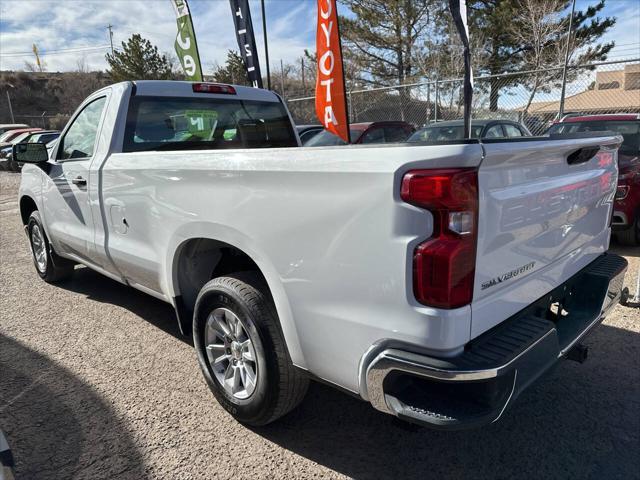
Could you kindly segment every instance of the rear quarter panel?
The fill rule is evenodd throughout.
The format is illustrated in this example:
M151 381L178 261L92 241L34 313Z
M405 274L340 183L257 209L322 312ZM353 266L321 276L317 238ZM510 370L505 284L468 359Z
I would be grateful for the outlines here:
M176 252L181 244L191 238L204 237L231 243L252 257L268 281L294 363L323 378L356 392L358 388L358 364L363 354L374 343L391 337L446 356L457 350L468 340L470 328L470 307L445 312L416 304L411 289L411 261L414 244L430 235L431 218L429 213L403 203L399 198L400 179L407 169L479 165L481 158L480 144L448 146L365 146L222 151L129 153L112 155L101 169L104 207L123 202L130 230L124 235L111 234L108 246L133 254L167 297L178 295L174 269Z

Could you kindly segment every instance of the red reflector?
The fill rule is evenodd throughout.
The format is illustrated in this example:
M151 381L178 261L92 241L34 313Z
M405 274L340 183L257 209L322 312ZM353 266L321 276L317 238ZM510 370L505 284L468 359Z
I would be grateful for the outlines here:
M236 94L235 88L229 85L222 84L204 83L193 83L192 86L193 92L200 93L225 94Z
M401 189L401 198L408 203L429 210L433 216L433 232L430 238L416 247L413 260L414 294L417 300L424 304L440 308L457 308L470 303L473 296L477 239L478 191L477 169L462 168L455 169L419 170L408 172L403 178Z
M605 167L611 165L613 162L613 155L611 152L605 151L601 151L597 153L596 157L598 160L598 166L601 167Z

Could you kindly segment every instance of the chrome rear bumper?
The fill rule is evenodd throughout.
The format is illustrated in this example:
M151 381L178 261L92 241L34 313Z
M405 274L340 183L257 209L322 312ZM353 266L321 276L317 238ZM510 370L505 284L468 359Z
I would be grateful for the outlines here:
M563 284L519 313L469 343L461 355L447 359L433 358L398 348L386 348L378 353L366 369L366 383L369 400L375 408L412 422L443 429L458 429L475 427L496 421L522 391L564 357L604 318L620 299L627 263L624 258L611 254L604 254Z

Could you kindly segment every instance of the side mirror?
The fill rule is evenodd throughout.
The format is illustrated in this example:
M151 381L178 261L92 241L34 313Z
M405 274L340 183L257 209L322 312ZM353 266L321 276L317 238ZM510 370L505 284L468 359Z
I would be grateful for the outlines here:
M46 163L49 159L49 154L45 144L37 143L19 143L14 145L13 146L13 159L15 162L22 163L39 164Z

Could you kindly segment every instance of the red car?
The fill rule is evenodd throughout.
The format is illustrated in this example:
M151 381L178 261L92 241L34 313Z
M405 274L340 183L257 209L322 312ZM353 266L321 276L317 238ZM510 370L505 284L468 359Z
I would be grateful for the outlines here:
M620 134L624 140L619 150L618 159L619 172L618 185L615 199L612 228L619 242L626 245L640 245L640 114L627 114L569 116L550 127L547 133L552 134L610 130Z
M351 123L350 128L351 142L354 144L370 144L391 143L404 142L415 130L415 126L403 121L379 121L375 122ZM306 147L329 146L342 145L346 144L340 138L325 130L323 130L303 145Z
M23 134L32 132L41 131L43 128L31 127L26 127L28 128L13 129L5 132L4 134L0 135L0 147L11 145L13 140L14 140L19 136Z

